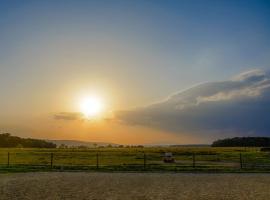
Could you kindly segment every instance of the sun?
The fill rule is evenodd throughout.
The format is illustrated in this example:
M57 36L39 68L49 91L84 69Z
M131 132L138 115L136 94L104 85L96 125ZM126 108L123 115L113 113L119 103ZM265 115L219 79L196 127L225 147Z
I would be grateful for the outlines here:
M88 96L81 99L79 104L80 108L80 110L87 118L96 116L100 114L103 110L104 106L103 102L101 98L97 96Z

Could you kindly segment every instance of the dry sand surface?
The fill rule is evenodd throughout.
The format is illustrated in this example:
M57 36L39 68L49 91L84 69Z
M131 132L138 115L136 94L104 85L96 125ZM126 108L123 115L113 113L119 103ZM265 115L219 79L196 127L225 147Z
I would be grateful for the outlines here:
M117 173L103 173L63 172L53 172L49 173L32 173L10 174L0 174L0 200L22 200L26 199L37 200L48 199L52 200L65 199L75 199L104 200L156 200L184 200L189 199L194 200L199 199L212 200L225 199L232 200L236 199L266 200L270 199L270 174L203 174L181 173Z

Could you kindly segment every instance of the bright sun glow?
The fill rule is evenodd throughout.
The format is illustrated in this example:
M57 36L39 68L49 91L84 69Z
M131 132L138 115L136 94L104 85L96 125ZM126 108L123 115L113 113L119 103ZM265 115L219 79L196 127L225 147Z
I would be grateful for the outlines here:
M80 102L80 109L83 114L87 117L91 117L96 116L101 113L104 107L102 100L99 97L95 96L87 96L89 97L84 97Z

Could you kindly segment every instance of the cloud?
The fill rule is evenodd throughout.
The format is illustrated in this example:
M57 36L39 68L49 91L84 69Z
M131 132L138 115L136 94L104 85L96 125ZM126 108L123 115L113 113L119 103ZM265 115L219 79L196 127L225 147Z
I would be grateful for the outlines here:
M204 83L173 95L164 101L147 106L130 110L116 112L115 117L123 123L133 125L138 125L161 129L177 133L187 133L202 137L207 136L215 136L228 133L232 134L253 135L270 135L270 78L269 74L261 70L252 70L236 76L230 80L219 82L214 82Z
M59 120L66 120L70 121L77 120L81 120L83 117L81 113L77 112L59 112L61 113L54 114L54 119Z

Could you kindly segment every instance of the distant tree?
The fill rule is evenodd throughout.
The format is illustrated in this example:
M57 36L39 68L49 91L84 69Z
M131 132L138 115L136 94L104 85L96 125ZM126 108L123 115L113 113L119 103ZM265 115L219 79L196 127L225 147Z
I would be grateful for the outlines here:
M80 145L79 147L78 145L78 149L88 149L88 147L84 145Z
M235 137L233 138L229 138L218 140L213 142L211 146L214 147L270 147L270 138L268 137Z
M11 134L7 133L2 133L4 134L0 134L0 147L14 147L23 148L21 147L28 148L56 148L56 144L43 140L27 138L22 138L15 136L11 136Z
M64 144L61 144L61 146L60 144L58 148L63 149L69 148L68 147L68 146Z
M19 144L15 147L18 148L23 148L23 145L21 144Z

